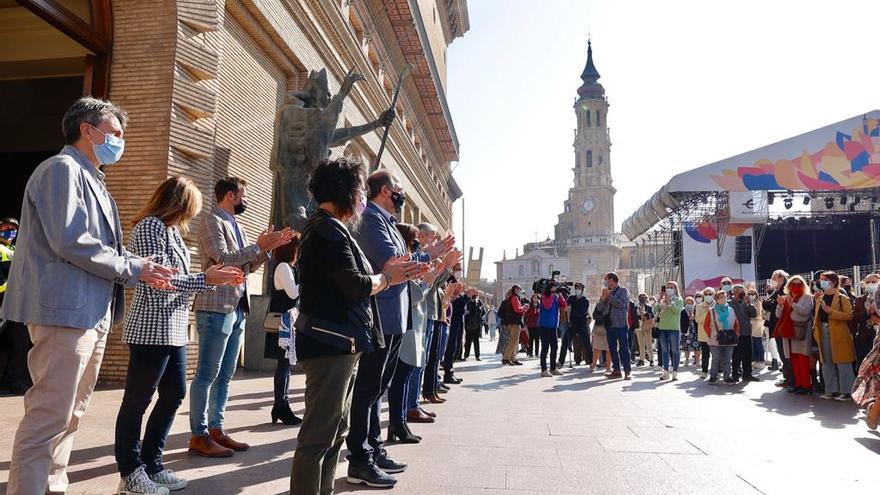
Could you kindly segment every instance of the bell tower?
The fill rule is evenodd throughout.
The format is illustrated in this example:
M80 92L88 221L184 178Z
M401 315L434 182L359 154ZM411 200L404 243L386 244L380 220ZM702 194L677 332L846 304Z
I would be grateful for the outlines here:
M570 278L586 282L589 297L594 285L602 283L595 276L618 269L619 264L620 246L614 231L614 210L613 199L616 191L612 184L610 152L611 143L607 120L609 106L603 86L598 82L600 75L594 63L591 41L588 41L587 62L581 75L582 85L578 88L574 106L577 125L573 145L575 155L573 173L573 184L556 228L557 242L568 250L571 269Z

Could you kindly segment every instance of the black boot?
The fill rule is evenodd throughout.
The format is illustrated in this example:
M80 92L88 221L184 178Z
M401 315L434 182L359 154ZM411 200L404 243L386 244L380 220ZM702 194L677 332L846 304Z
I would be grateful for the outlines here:
M420 438L413 436L404 425L389 424L387 432L387 441L390 442L397 440L401 443L415 444L420 442Z
M408 425L409 424L405 422L403 425L404 430L412 437L418 439L420 442L422 439L422 437L413 433L410 429Z
M774 371L778 371L779 369L779 365L778 360L774 359L773 359L769 368L769 370Z
M279 421L286 425L296 426L302 424L302 419L296 416L290 408L289 404L285 403L275 403L272 408L271 415L273 425Z

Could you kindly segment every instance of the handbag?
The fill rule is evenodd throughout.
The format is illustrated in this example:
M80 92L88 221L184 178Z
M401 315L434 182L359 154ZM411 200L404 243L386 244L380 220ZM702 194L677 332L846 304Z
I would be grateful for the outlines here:
M715 327L719 329L717 333L717 340L719 346L727 346L734 345L738 344L738 337L734 330L724 330L720 329L713 309L711 313L713 322L715 323Z
M278 312L267 312L264 318L263 323L263 328L268 332L273 333L277 333L281 324L281 319L282 315Z

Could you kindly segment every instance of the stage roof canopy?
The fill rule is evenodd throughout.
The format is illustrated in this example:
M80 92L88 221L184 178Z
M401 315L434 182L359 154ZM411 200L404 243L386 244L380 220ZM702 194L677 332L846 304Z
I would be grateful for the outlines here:
M646 232L680 206L681 202L695 194L756 191L834 191L875 188L880 187L880 110L874 110L858 116L676 175L628 218L623 222L622 231L631 241Z

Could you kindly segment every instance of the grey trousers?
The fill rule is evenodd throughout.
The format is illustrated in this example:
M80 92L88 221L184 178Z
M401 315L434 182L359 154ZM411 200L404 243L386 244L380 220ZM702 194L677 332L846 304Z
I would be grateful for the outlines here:
M290 483L290 494L295 495L333 495L336 468L349 426L349 414L360 353L348 355L325 356L301 361L306 377L305 400L305 411L298 435L298 443L294 455Z

